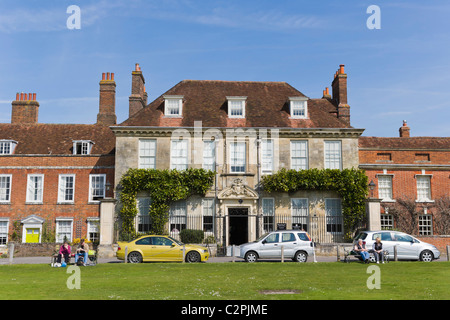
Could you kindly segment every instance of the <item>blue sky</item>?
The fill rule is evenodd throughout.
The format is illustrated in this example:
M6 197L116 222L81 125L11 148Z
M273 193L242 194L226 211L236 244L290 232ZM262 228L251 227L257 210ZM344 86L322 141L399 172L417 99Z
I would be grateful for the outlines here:
M344 64L348 79L348 96L351 109L351 124L357 128L365 128L365 136L397 136L403 119L408 121L412 136L450 136L449 112L450 62L450 3L441 0L421 1L336 0L332 1L270 0L226 0L111 0L105 1L71 0L23 1L1 0L0 5L0 122L10 122L11 104L17 92L35 92L40 105L39 123L95 123L98 110L98 85L102 72L114 72L117 85L116 110L119 122L125 121L128 113L128 97L131 91L131 73L136 62L140 64L146 80L146 87L151 101L183 79L213 80L285 81L312 98L320 98L325 87L330 85L339 64ZM369 30L365 24L370 15L365 11L373 3L381 8L381 29ZM65 24L70 15L66 11L71 4L81 8L81 29L69 30Z

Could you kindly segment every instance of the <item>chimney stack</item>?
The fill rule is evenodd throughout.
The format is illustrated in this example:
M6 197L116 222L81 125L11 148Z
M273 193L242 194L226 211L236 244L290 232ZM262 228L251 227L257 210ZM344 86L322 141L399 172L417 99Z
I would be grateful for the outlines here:
M102 79L99 84L100 84L99 97L99 112L97 116L97 124L109 126L116 124L117 118L115 112L115 98L116 84L114 80L114 73L107 72L106 74L102 72Z
M142 73L141 69L138 63L136 63L134 72L132 70L132 83L131 94L129 98L129 118L135 114L146 106L147 102L147 94L145 88L145 80Z
M405 120L403 120L403 126L399 128L399 131L400 137L410 137L410 128L407 124L407 121Z
M347 75L345 72L343 63L339 68L334 75L334 79L332 83L332 99L337 106L337 114L338 118L344 121L346 125L350 126L350 107L347 103Z
M324 98L331 99L331 95L330 94L329 89L327 86L324 91L323 89L323 97L321 98Z
M21 92L22 93L16 93L16 100L12 102L12 108L11 123L37 124L38 118L39 104L36 100L36 93L29 93L29 94Z

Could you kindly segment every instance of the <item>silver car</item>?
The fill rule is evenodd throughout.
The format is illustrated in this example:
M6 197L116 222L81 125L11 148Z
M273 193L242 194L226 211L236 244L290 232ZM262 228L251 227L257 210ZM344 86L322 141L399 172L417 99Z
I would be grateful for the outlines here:
M271 259L276 258L280 259L282 255L282 249L285 258L290 258L295 261L300 262L306 262L309 255L313 255L314 251L313 244L310 236L306 232L298 230L283 230L281 231L275 231L264 235L257 240L253 242L240 245L240 251L239 258L245 259L248 262L255 262L259 259Z
M435 259L439 259L440 255L440 251L435 246L419 240L405 233L396 231L384 230L379 231L364 231L357 235L353 242L354 246L360 238L363 242L368 250L372 249L373 244L376 240L379 237L383 246L383 250L387 250L389 253L389 259L394 259L394 246L397 246L397 256L398 260L418 260L428 262L430 262ZM370 260L374 262L374 257L371 253Z

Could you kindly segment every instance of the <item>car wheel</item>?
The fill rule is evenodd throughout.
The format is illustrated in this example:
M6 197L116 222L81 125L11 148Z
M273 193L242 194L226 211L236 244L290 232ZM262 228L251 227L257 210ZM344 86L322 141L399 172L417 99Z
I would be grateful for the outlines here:
M252 251L245 253L245 261L251 263L256 262L258 258L258 256L256 252Z
M191 251L186 254L186 262L193 263L199 262L201 261L201 257L199 253L195 251Z
M434 257L432 252L428 250L425 250L420 253L420 261L426 262L430 262L432 261Z
M295 261L304 263L305 262L307 261L307 253L303 251L298 251L295 255Z
M131 263L141 263L142 261L142 255L138 252L131 252L128 256L128 262Z

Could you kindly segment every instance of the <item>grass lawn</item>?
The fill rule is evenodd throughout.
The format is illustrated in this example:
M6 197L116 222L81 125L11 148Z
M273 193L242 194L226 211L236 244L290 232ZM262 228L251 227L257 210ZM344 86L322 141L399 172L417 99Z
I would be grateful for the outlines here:
M367 265L359 263L282 263L265 262L252 264L242 263L204 263L200 264L148 263L138 265L126 264L100 264L94 267L81 267L81 289L68 289L66 283L71 274L67 273L67 268L52 268L48 265L8 265L0 266L0 299L81 299L120 300L124 299L187 300L233 300L296 299L414 299L422 300L431 299L450 299L450 262L423 263L419 262L393 262L386 264L380 264L381 288L369 290L366 283L371 274L367 273ZM264 290L271 291L296 290L296 294L264 294Z

